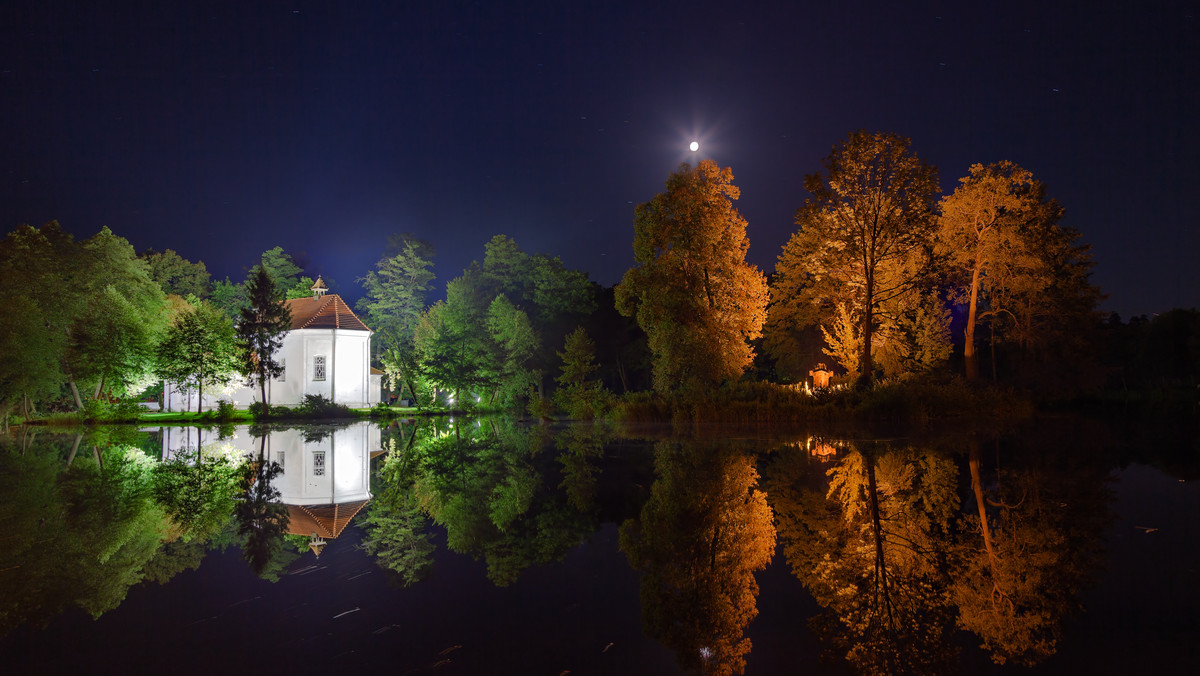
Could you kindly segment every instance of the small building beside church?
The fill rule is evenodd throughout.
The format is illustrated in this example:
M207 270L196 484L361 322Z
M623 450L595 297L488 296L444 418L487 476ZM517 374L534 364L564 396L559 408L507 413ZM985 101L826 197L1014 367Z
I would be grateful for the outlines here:
M321 395L334 402L353 408L368 408L380 402L382 390L382 372L370 367L370 344L372 332L337 294L328 294L325 283L318 277L311 297L283 301L291 312L292 328L285 336L277 358L284 367L284 374L267 383L267 397L271 405L296 406L303 402L305 395ZM231 401L237 408L245 408L260 398L259 386L236 376L230 386L204 392L204 410L214 408L219 400ZM195 391L179 390L168 382L163 390L166 410L196 410Z

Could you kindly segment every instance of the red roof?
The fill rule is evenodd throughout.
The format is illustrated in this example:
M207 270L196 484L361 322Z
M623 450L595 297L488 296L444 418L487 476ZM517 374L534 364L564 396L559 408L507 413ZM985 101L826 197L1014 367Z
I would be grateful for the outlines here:
M322 538L334 539L340 535L343 530L368 501L364 500L345 504L318 506L308 506L286 505L290 517L288 527L288 532L295 535L310 536L314 534Z
M310 297L286 300L285 304L291 312L292 320L292 329L321 328L332 328L365 331L371 331L353 312L337 294L330 294L317 298Z

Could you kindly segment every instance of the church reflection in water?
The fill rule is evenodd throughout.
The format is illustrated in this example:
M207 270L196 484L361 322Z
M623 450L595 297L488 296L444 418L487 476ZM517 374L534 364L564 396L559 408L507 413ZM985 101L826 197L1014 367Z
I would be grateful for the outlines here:
M327 542L338 537L350 522L370 502L370 460L382 453L380 428L365 421L344 425L312 426L268 430L264 436L253 435L247 426L237 426L231 435L198 428L162 428L163 461L169 460L183 452L202 448L207 453L218 453L257 459L261 452L264 461L277 463L280 469L271 482L288 514L287 534L310 537L310 546L318 556Z

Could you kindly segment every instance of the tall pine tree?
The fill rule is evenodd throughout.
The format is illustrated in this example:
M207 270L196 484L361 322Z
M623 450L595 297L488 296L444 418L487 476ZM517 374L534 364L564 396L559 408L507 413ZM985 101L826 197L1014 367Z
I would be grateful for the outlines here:
M291 329L291 312L283 302L284 294L265 267L261 265L256 267L246 285L246 294L249 305L240 309L240 317L237 327L237 341L242 375L254 378L259 384L264 415L268 415L266 380L281 376L284 369L283 364L276 360L276 354L281 347L285 334Z

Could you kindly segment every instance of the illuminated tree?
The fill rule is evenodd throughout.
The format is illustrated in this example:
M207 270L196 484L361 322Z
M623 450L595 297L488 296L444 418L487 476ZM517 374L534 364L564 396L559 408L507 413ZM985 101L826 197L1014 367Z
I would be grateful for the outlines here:
M564 346L564 351L557 354L562 360L562 373L557 379L560 387L555 396L556 405L565 410L573 419L592 419L608 397L608 392L600 381L592 379L591 375L598 369L595 359L595 344L583 328L579 328L567 336Z
M413 339L416 326L425 307L427 295L432 288L433 273L432 268L433 246L408 234L393 238L393 248L399 249L393 254L384 256L361 280L365 293L356 305L356 309L365 316L366 323L373 328L372 348L379 355L389 379L389 389L398 389L406 385L412 395L416 397L416 358Z
M238 367L234 328L228 318L219 309L201 301L196 306L176 317L175 321L167 330L157 349L157 375L183 388L195 388L199 391L198 412L202 409L202 398L205 387L227 384Z
M1007 160L986 166L975 164L956 190L941 200L938 236L938 243L952 268L967 278L965 293L969 313L965 327L964 360L967 379L978 378L975 332L981 309L986 316L1007 310L984 300L982 296L993 286L1011 286L1024 276L1027 291L1034 291L1039 284L1030 284L1034 278L1046 279L1042 261L1025 236L1025 225L1045 211L1043 204L1044 189L1028 171Z
M634 266L616 288L616 306L625 316L634 316L647 335L654 358L654 384L660 392L686 385L709 385L740 377L755 355L748 341L759 337L766 314L767 286L761 271L744 261L749 246L745 221L732 204L740 195L730 168L721 169L713 160L704 160L694 168L684 163L667 178L666 190L635 209Z
M205 264L201 261L193 263L183 258L171 248L159 253L153 249L147 249L138 255L149 265L151 278L159 284L165 294L172 294L184 297L190 294L206 299L210 291L210 275Z
M533 384L540 397L543 374L554 365L554 353L542 346L555 343L594 307L592 286L583 273L566 269L557 258L523 253L512 239L499 234L486 244L483 263L475 262L459 277L447 284L446 300L431 307L422 316L414 333L421 374L444 387L488 392L489 403L516 405Z
M937 190L936 170L910 151L910 140L890 133L854 132L825 159L825 173L806 176L805 188L813 195L796 214L798 229L785 246L778 260L772 294L772 323L798 327L829 320L838 307L845 307L856 328L860 353L856 369L861 385L869 385L873 376L877 331L897 331L901 315L920 304L920 293L930 270L928 264L933 229L932 206Z

